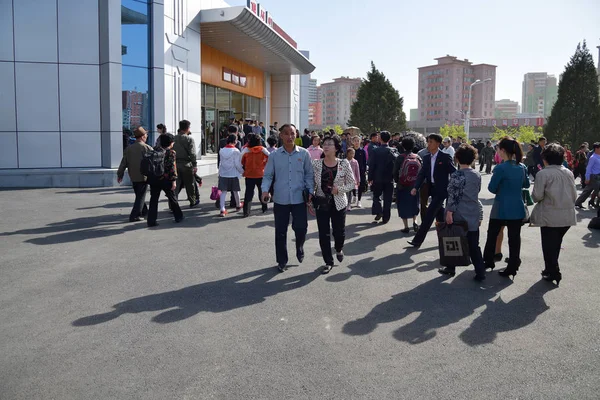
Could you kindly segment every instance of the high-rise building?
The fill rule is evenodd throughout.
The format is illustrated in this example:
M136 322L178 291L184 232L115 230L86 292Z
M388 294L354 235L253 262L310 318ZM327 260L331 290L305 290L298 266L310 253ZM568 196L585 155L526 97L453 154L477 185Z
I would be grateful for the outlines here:
M471 97L471 118L486 118L494 115L495 101L496 66L489 64L474 64L467 59L461 60L454 56L447 55L435 59L437 64L418 68L419 73L418 98L419 120L442 121L452 121L463 118L468 109L469 87L472 83L478 80L491 80L473 87Z
M525 74L522 86L522 113L529 114L533 114L545 117L549 116L553 106L557 98L558 88L556 76L549 75L544 71L539 73L529 73Z
M520 113L520 108L518 102L507 99L502 99L495 102L495 118L515 118L516 115Z
M309 103L314 103L318 101L319 101L317 94L317 79L309 79L308 86L308 98Z
M322 129L322 103L320 102L309 103L308 109L309 111L308 119L309 117L309 129Z
M323 125L339 125L345 128L350 118L350 110L351 106L356 100L358 89L362 82L361 78L340 77L333 80L333 82L327 83L321 85L321 97L323 112Z

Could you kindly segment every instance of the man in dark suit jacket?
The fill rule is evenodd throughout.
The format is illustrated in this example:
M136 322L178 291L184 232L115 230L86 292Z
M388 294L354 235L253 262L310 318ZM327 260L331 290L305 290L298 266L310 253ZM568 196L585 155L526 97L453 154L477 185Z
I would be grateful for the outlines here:
M442 142L442 136L438 134L430 134L427 139L429 154L425 155L423 159L423 166L420 171L411 193L414 197L423 183L429 183L429 193L432 199L421 225L413 240L408 243L417 248L421 246L435 218L441 223L444 219L444 212L443 203L448 195L447 191L449 180L449 176L456 171L452 158L447 154L440 151L439 147Z
M377 222L383 218L382 224L386 224L391 219L391 207L394 188L393 175L393 169L395 161L398 155L396 148L387 146L391 137L390 133L383 130L380 134L382 145L373 149L368 161L369 168L368 173L368 180L372 187L373 193L372 214L376 216L374 222ZM383 195L383 209L381 202L381 195Z

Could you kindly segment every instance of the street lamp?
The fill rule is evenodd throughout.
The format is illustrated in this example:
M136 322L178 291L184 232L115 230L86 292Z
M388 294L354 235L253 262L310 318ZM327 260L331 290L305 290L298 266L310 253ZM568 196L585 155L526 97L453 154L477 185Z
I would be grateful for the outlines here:
M484 80L483 81L478 79L469 86L468 103L468 109L465 120L465 132L467 141L469 140L470 126L471 104L471 100L472 90L473 86L486 82L493 80L490 78L488 78Z

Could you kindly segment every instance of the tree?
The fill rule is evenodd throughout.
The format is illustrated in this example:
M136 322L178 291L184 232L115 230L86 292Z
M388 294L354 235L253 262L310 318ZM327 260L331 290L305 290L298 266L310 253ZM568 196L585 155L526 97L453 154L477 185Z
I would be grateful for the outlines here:
M542 135L542 128L540 127L534 128L536 127L530 126L508 127L504 129L499 128L494 126L494 132L491 136L491 140L498 141L507 136L512 137L516 139L521 143L525 144L532 143L537 143L539 139Z
M340 125L334 125L333 127L329 126L325 127L324 130L325 132L329 132L331 128L332 129L334 130L336 134L340 135L342 134L344 130L343 129Z
M445 138L446 137L454 138L458 137L462 139L466 139L466 134L464 130L464 125L451 125L445 124L444 126L440 127L440 135Z
M371 132L379 130L387 130L393 132L402 131L406 130L406 116L402 109L403 107L403 99L383 73L376 69L375 64L371 61L371 69L367 75L367 79L363 80L357 92L357 98L351 107L351 115L348 125L359 127L362 132Z
M549 140L556 140L562 143L571 144L575 149L584 141L591 143L600 136L600 110L599 87L597 72L591 55L584 39L583 46L579 43L574 54L567 65L559 83L557 100L552 109L546 128L545 133Z

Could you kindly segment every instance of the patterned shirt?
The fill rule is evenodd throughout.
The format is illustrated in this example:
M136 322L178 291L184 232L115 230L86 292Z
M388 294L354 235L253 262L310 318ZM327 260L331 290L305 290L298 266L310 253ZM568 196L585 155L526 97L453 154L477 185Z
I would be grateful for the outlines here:
M160 146L156 146L154 149L157 151L165 151L165 155L164 162L165 172L161 180L176 181L177 179L176 156L176 152L172 149L164 149Z

